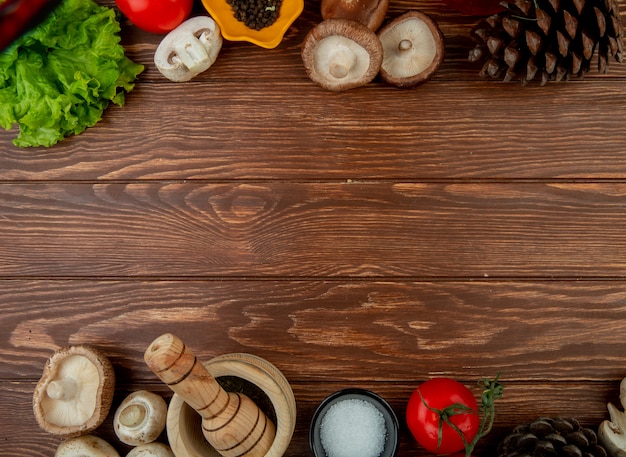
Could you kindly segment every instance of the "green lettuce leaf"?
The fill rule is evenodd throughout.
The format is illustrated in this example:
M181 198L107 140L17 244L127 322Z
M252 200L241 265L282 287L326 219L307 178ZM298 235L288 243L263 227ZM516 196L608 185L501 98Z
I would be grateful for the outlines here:
M144 69L143 65L135 63L126 57L124 48L120 44L120 26L114 10L108 7L99 5L90 0L64 0L40 25L25 34L0 54L0 126L9 131L17 123L20 131L12 143L20 147L39 146L52 146L69 135L78 134L97 123L110 102L120 105L124 104L124 93L132 90L137 77Z

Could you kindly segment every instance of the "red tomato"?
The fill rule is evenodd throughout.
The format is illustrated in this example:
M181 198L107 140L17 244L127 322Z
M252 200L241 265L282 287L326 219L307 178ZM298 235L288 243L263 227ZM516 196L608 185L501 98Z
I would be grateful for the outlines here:
M125 16L134 24L138 27L151 33L164 34L174 29L189 17L193 4L193 0L115 0L118 7Z
M452 379L446 378L436 378L425 382L414 391L409 400L406 412L406 418L409 429L420 445L429 451L438 454L450 454L463 450L465 446L457 430L441 419L446 414L449 419L463 434L467 442L471 442L479 431L480 421L476 399L470 390L462 384ZM462 408L455 407L463 404Z

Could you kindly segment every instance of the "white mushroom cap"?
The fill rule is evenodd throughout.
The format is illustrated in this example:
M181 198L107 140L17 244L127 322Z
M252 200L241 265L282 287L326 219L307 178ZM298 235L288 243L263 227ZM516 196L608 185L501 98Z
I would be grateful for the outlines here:
M42 377L36 387L33 396L33 410L38 423L43 430L53 434L69 437L87 433L101 424L108 413L112 402L115 381L114 370L108 359L98 350L87 345L74 345L59 350L47 361Z
M122 442L128 445L135 446L155 441L166 427L167 405L165 401L161 396L146 390L140 390L132 393L125 398L117 409L114 416L114 429L117 436Z
M314 82L327 89L335 91L344 90L364 85L372 81L379 71L382 60L382 46L376 35L367 27L359 22L343 19L327 19L316 26L306 35L302 48L302 59L308 75Z
M57 449L54 457L120 457L118 452L106 441L101 438L91 435L84 435L78 437L72 438L65 441L60 444Z
M155 442L151 442L153 443L143 444L132 449L125 457L176 457L169 446L163 443Z
M163 38L154 55L154 61L157 68L166 78L176 82L182 82L187 81L208 69L216 60L222 46L221 30L215 21L207 16L198 16L185 21Z
M386 25L377 33L382 44L384 57L381 67L381 78L388 83L403 87L413 87L428 80L440 66L444 58L444 49L443 36L437 24L426 14L416 11L409 11Z

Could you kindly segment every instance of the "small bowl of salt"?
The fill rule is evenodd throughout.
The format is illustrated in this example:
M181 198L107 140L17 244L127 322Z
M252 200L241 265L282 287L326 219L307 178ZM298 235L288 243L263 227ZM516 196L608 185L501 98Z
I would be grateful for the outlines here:
M325 399L318 407L315 412L311 423L309 440L311 450L315 457L394 457L398 449L398 436L399 422L391 406L380 396L370 391L356 388L351 388L336 392Z

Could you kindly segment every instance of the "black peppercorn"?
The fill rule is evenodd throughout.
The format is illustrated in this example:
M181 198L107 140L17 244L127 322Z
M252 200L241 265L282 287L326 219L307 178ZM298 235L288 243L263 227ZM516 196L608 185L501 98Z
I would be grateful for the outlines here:
M233 11L234 17L245 24L248 28L255 30L260 30L273 24L278 17L282 0L227 0Z

